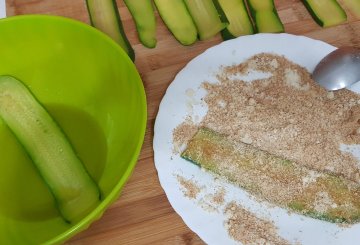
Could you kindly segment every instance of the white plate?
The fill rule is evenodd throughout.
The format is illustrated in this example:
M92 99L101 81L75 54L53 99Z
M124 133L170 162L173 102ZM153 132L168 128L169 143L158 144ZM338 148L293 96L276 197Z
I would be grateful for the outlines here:
M0 18L5 18L6 16L6 7L5 0L0 0Z
M270 207L263 203L259 203L250 198L247 193L231 185L215 181L211 174L202 171L196 166L180 158L178 154L173 153L172 133L174 128L184 121L187 115L197 116L200 121L205 114L207 109L200 99L206 94L204 90L199 87L203 81L216 82L215 74L219 71L220 66L224 66L241 63L251 56L263 52L269 52L282 55L312 72L318 62L327 54L336 48L320 41L301 36L297 36L286 34L259 34L247 36L224 42L207 50L187 64L185 68L179 72L169 87L161 103L155 124L154 143L153 141L155 164L161 184L172 206L188 226L193 231L208 244L235 244L236 242L229 237L224 225L225 218L222 211L212 212L205 210L195 201L184 197L176 177L177 174L197 181L199 185L205 185L209 190L224 184L226 191L226 201L234 200L253 212L259 217L263 217L272 221L279 229L279 235L292 243L299 242L303 244L360 244L360 224L346 228L330 223L294 214L289 215L287 211L279 208ZM189 97L189 89L195 92L195 96ZM359 93L359 85L352 89ZM189 103L195 106L189 107Z

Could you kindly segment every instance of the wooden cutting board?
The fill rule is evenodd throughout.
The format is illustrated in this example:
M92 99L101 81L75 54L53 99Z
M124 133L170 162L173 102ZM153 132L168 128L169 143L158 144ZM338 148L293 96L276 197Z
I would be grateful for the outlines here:
M156 48L148 49L142 46L137 37L137 33L132 18L122 0L117 0L125 31L136 52L136 65L142 77L147 94L148 106L148 119L146 136L139 160L132 176L126 185L120 198L107 210L102 218L94 223L85 231L72 238L67 244L203 244L200 238L189 229L171 207L159 183L154 165L152 143L154 121L157 113L159 104L169 84L186 63L209 47L222 41L219 35L207 41L200 41L193 45L186 47L179 44L169 32L157 14L157 33L158 43ZM355 18L348 9L348 22L339 26L323 29L314 22L300 0L274 0L280 17L285 26L286 32L294 34L303 35L316 39L322 40L336 46L350 45L360 47L360 20ZM8 16L27 14L48 14L69 17L89 24L88 17L84 0L6 0Z

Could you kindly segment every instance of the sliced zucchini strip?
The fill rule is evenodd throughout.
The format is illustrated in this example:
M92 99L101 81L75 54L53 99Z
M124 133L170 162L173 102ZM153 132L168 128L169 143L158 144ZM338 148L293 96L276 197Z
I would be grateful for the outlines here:
M358 19L360 19L360 1L358 0L343 0L339 3L343 3L346 8L349 9L350 12Z
M197 30L195 25L191 17L190 13L189 13L183 0L153 0L163 21L170 31L179 42L184 45L190 45L197 41Z
M347 16L345 12L336 0L304 0L302 1L315 21L321 26L324 27L328 27L340 24L346 21L347 20Z
M195 24L198 31L200 40L205 40L211 38L225 28L229 24L221 22L220 16L212 0L184 0L185 3L193 19Z
M273 0L247 0L252 18L255 23L256 28L258 32L263 33L275 33L284 32L284 27L279 17L275 7L274 2Z
M230 24L226 28L221 31L224 40L225 40L245 35L254 34L254 29L250 17L248 14L246 6L244 0L216 0L214 1L216 8L217 6L218 11L225 15L226 21Z
M135 57L135 53L128 40L124 31L119 13L116 2L115 0L86 0L88 12L90 17L91 25L103 32L109 36L120 45L134 62Z
M130 12L135 22L138 35L140 40L143 45L149 48L154 48L157 42L156 37L156 21L154 11L151 0L124 0L124 1Z
M90 176L75 152L67 138L54 120L24 84L18 80L10 76L0 76L0 116L24 148L35 165L54 197L58 208L64 219L69 222L77 222L86 215L98 205L100 197L100 191L97 185Z
M253 195L260 199L307 216L331 222L355 223L360 221L360 188L359 184L341 177L314 171L299 165L291 161L278 157L247 144L230 140L225 136L205 128L201 128L188 143L187 147L181 155L181 157L198 165L203 168L223 177L244 189Z

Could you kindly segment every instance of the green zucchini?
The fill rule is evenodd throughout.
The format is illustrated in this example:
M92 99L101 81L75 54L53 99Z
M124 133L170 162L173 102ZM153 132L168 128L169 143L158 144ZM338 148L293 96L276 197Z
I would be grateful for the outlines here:
M219 12L223 13L226 17L226 19L229 24L226 28L221 31L223 39L225 40L245 35L254 34L254 29L251 20L248 14L244 0L215 0L214 3L217 8Z
M355 223L360 221L360 185L342 177L319 172L300 166L294 162L278 157L247 144L240 142L234 142L225 136L205 128L200 128L198 131L188 143L187 148L182 152L181 157L198 165L202 168L210 171L225 178L229 181L239 186L260 199L307 216L331 222L342 223Z
M91 24L96 28L103 32L109 36L120 45L130 58L134 61L135 57L135 53L128 40L124 31L119 13L116 2L115 0L86 0L87 7L90 18Z
M342 23L346 21L347 20L347 16L345 12L336 0L302 0L302 1L315 21L321 26L323 27L327 27L337 25Z
M176 39L183 45L190 45L197 41L197 30L195 25L187 9L183 0L153 0L158 10L159 14L167 27L171 32Z
M212 0L184 0L185 3L194 21L196 27L198 31L200 40L205 40L211 38L225 28L229 23L223 23L217 10Z
M275 7L274 2L273 0L247 0L252 18L254 20L257 31L261 33L275 33L284 32L284 27L279 17Z
M358 0L342 0L341 3L344 4L345 7L358 19L360 19L360 1Z
M149 48L155 48L157 40L156 39L156 23L154 11L151 0L124 0L124 1L132 16L135 22L138 35L140 40L143 45Z
M10 76L0 76L0 117L9 128L24 148L38 170L54 197L59 211L64 219L68 222L77 222L97 206L100 201L100 191L97 185L90 176L82 164L81 160L77 156L67 138L53 119L23 83L16 79Z

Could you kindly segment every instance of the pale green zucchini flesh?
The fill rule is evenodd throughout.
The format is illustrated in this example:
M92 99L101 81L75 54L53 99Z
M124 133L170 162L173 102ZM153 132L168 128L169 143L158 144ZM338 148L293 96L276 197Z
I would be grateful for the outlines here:
M284 28L282 23L277 15L274 11L257 11L255 15L255 20L257 27L258 32L263 33L275 33L284 32Z
M344 4L345 7L358 19L360 19L360 1L358 0L342 0L340 3Z
M214 2L216 7L217 7L219 12L221 12L225 15L226 19L229 24L226 28L222 30L222 35L225 41L226 40L231 38L240 37L238 36L253 34L254 30L251 20L248 14L244 0L215 0Z
M220 16L212 0L184 0L185 3L190 13L198 31L200 40L205 40L210 38L214 36L226 27L229 23L223 23L220 18Z
M275 33L284 32L284 27L279 17L276 9L273 0L247 0L252 18L255 23L255 26L258 32L263 33Z
M124 0L124 1L132 16L135 22L137 31L140 40L143 45L149 48L154 48L157 42L156 37L156 21L154 11L151 0Z
M167 27L176 39L183 45L190 45L197 41L197 30L189 12L188 11L185 4L182 0L181 1L177 0L154 0L157 9L162 19Z
M347 16L345 12L336 0L303 0L303 2L306 7L311 15L318 24L323 27L328 27L340 24L346 21L347 20Z

